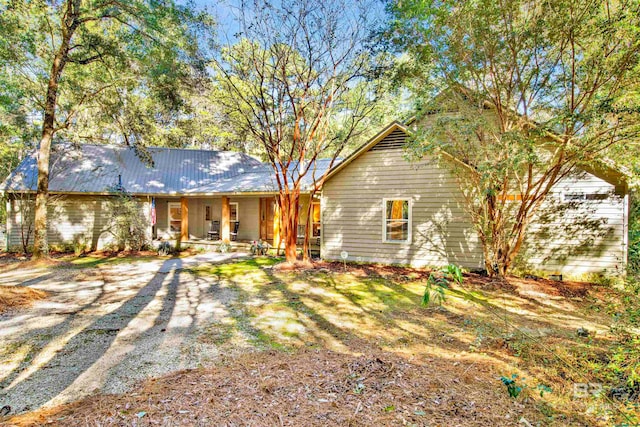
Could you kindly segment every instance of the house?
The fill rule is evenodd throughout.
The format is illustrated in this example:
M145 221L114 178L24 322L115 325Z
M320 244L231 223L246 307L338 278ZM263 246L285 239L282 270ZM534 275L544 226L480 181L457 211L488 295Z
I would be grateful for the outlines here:
M55 247L81 241L93 250L107 248L113 244L113 235L110 231L112 215L110 211L115 187L121 187L139 203L141 214L149 220L148 237L158 239L178 239L205 243L213 221L220 221L219 238L229 240L235 222L239 222L236 240L245 242L260 239L271 241L278 240L278 225L275 198L278 192L272 167L244 154L226 151L162 148L147 148L151 165L143 162L132 147L84 144L80 145L59 144L54 146L51 157L49 224L48 231L49 244ZM22 247L22 238L27 224L33 221L33 197L37 179L36 153L32 153L13 171L0 188L7 196L7 230L6 245L9 249ZM311 178L304 178L301 200L301 224L306 224L306 209L309 203L313 204L313 234L320 237L319 201L310 201ZM316 166L318 173L324 172L330 163L320 159Z
M471 268L484 269L483 253L477 234L465 210L458 184L447 167L432 159L409 163L402 152L410 130L404 125L395 121L330 171L322 189L321 209L322 227L322 257L328 260L345 259L360 262L374 262L420 266L456 264ZM612 169L603 166L602 170L579 171L558 183L549 196L548 205L555 208L540 214L530 226L524 249L528 269L578 275L586 273L613 273L625 270L627 254L627 232L629 209L629 193L624 176ZM588 224L585 230L579 224Z
M221 221L221 239L229 239L230 225L239 220L238 240L278 240L278 225L275 198L277 191L272 167L242 153L206 150L148 148L153 165L146 165L129 147L86 144L79 146L59 145L52 156L50 191L54 198L50 208L48 239L54 245L81 240L94 250L108 247L114 239L109 230L111 218L109 208L114 186L120 185L139 202L142 214L151 219L155 205L155 225L149 227L149 237L187 241L205 241L212 221ZM312 233L320 242L321 256L326 259L428 266L454 263L470 268L484 268L482 247L464 208L457 181L446 167L431 158L409 164L402 153L410 130L404 125L395 121L329 171L318 200L310 200L311 176L304 179L300 223L305 225L308 204L312 203ZM548 200L553 212L543 210L531 225L523 250L529 269L570 274L620 272L626 267L629 194L624 175L610 168L604 167L598 170L578 171L555 186ZM7 194L7 247L20 247L24 224L28 223L37 174L35 153L25 159L0 188ZM327 170L329 162L321 159L317 165L317 177Z

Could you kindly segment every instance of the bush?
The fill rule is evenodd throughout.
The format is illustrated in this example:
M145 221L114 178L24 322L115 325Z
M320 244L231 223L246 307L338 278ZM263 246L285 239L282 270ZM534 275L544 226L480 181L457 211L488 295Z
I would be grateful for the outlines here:
M115 242L119 251L127 249L137 251L141 250L149 244L147 236L147 232L149 225L147 218L143 213L139 202L125 191L117 191L116 194L110 202L110 210L112 213L111 223L109 229L115 238Z
M448 288L450 283L454 282L459 284L463 284L463 276L461 268L455 265L451 264L439 271L433 272L429 276L422 300L422 305L428 305L434 303L440 306L445 300L445 289Z

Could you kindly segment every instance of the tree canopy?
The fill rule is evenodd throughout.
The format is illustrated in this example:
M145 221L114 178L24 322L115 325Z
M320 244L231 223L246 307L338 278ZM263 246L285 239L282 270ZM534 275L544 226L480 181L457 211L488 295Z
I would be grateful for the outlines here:
M366 13L367 2L347 2L339 0L323 2L303 0L285 1L278 5L258 0L250 4L243 4L239 21L241 36L237 43L223 47L220 59L213 63L216 82L220 90L216 99L228 116L256 142L261 153L272 166L279 191L278 202L287 260L295 261L299 202L303 179L309 175L321 186L323 175L315 173L318 158L329 158L331 165L351 142L366 129L363 125L376 104L377 99L376 86L367 85L368 76L372 75L373 58L365 48L365 43L370 31L370 22Z
M208 30L212 24L207 15L194 14L191 8L179 6L172 2L100 0L68 0L61 2L6 0L0 3L0 53L3 74L14 76L1 88L10 94L2 97L5 112L13 113L15 120L26 116L26 122L40 128L40 140L38 148L38 180L36 197L34 255L47 254L46 229L50 147L54 138L122 141L135 147L145 160L144 139L153 139L156 130L179 119L184 112L186 93L195 89L199 77L205 77L206 58L201 53L199 32ZM18 94L21 101L17 105L9 101Z
M419 129L413 153L417 156L446 152L464 164L462 168L454 167L465 197L465 203L483 243L488 271L502 275L510 268L522 245L528 224L554 185L567 176L578 166L593 165L606 152L636 139L639 131L637 84L640 45L639 4L635 1L551 1L547 2L486 0L476 1L446 1L416 0L390 4L389 9L394 18L386 34L394 46L408 53L398 68L402 80L409 83L420 100L419 116L430 117L429 125Z

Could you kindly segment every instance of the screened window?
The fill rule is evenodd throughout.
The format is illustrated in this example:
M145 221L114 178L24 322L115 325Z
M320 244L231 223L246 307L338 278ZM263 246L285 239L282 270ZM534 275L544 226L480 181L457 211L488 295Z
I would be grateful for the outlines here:
M383 241L388 242L407 243L411 241L411 207L410 200L404 199L384 199L384 218Z
M168 211L169 227L170 231L176 233L180 232L181 228L181 221L182 217L181 210L181 203L168 203Z

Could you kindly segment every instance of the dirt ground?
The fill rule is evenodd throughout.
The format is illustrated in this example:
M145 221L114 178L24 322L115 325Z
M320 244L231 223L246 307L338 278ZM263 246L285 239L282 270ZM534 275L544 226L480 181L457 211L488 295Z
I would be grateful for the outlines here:
M186 368L194 368L219 355L215 346L197 341L197 331L210 323L211 312L195 311L194 304L224 305L234 295L223 291L213 294L216 285L215 278L195 278L188 270L188 266L228 261L237 254L205 254L182 258L155 259L101 258L79 258L77 264L55 259L45 263L10 263L0 270L0 296L10 293L48 295L43 299L31 302L31 308L21 310L9 310L0 315L0 406L10 405L13 414L49 405L54 405L89 395L97 390L108 392L122 392L140 380Z
M375 352L360 357L321 350L303 350L287 356L272 351L242 356L221 362L217 368L183 372L147 382L140 388L121 396L96 396L76 404L28 415L15 420L17 425L55 424L72 426L93 424L104 425L126 425L134 419L141 425L232 425L255 426L396 425L463 426L516 425L521 418L534 411L524 405L505 399L498 388L489 395L477 384L493 380L490 369L465 363L463 376L456 378L438 373L449 369L450 361L435 359L407 359L391 353Z
M0 316L0 406L10 404L12 412L2 425L230 425L414 425L418 426L543 425L614 425L615 402L575 399L573 388L576 383L595 381L579 356L600 357L611 338L609 304L617 297L614 290L593 284L512 278L500 282L475 274L466 274L464 284L450 287L443 306L420 307L421 296L430 271L387 266L316 263L312 268L286 269L270 258L218 259L197 255L185 258L72 262L61 268L44 267L34 272L17 269L0 274L0 283L45 290L50 296L28 308ZM509 396L503 380L512 379L521 392L517 398Z
M35 289L13 286L2 286L0 289L0 314L8 310L30 306L35 301L43 299L46 297L46 293Z

